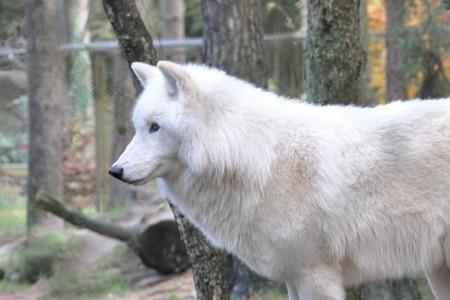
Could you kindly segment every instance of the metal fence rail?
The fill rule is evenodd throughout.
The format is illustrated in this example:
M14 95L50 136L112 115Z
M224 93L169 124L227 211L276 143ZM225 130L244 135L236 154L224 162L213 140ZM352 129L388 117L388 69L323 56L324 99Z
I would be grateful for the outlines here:
M117 40L109 40L105 41L95 41L88 43L71 43L62 45L61 49L65 52L92 51L108 51L117 50L119 47ZM184 39L166 39L154 40L153 43L156 48L174 48L178 47L187 48L197 48L203 46L203 38L186 38ZM307 36L302 32L293 32L291 33L283 33L267 35L263 38L266 42L276 42L284 40L303 40ZM0 48L0 56L7 56L26 55L26 48Z

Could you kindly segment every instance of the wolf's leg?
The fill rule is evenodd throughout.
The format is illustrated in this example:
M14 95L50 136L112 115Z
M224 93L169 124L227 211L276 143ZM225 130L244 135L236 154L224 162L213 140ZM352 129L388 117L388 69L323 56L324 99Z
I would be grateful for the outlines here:
M430 286L434 295L437 300L443 300L450 299L450 270L447 265L443 264L441 267L426 274L427 279Z
M294 285L290 283L286 283L286 287L288 292L288 299L291 300L300 300L300 299L297 292L297 287Z
M341 273L339 269L328 266L318 266L304 272L297 288L298 294L301 300L345 300L345 291L342 284Z

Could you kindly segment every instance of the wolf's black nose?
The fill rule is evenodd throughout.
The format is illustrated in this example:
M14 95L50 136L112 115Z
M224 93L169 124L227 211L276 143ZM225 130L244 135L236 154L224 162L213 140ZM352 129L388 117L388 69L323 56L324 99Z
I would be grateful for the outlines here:
M122 180L123 170L123 168L121 167L116 166L112 166L109 171L109 174L120 180Z

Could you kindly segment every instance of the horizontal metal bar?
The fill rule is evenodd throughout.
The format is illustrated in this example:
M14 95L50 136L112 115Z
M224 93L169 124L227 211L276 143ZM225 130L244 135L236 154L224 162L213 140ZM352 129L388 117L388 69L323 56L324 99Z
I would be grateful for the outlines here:
M118 49L119 47L117 40L109 40L105 41L95 41L88 43L71 43L62 45L61 49L65 52L92 51L109 51ZM183 48L195 48L203 46L203 38L186 38L184 39L166 39L154 40L153 43L155 48L174 48L178 47ZM273 42L292 39L305 39L305 34L301 32L293 32L291 33L285 33L266 35L264 38L265 41ZM26 54L26 48L0 48L0 56L13 56Z

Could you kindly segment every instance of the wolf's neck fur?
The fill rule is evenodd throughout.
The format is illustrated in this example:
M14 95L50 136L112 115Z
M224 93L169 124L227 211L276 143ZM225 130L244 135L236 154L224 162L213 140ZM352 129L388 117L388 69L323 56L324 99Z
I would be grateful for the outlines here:
M174 179L164 179L163 188L174 203L192 221L218 246L231 250L238 246L243 229L247 228L246 224L251 221L256 207L259 203L271 173L271 169L275 159L275 148L278 141L278 122L270 117L262 115L256 111L249 112L238 110L227 113L232 113L232 125L219 123L214 126L200 126L195 133L196 137L186 138L187 142L182 145L181 154L182 159L187 167L181 172L180 176Z

